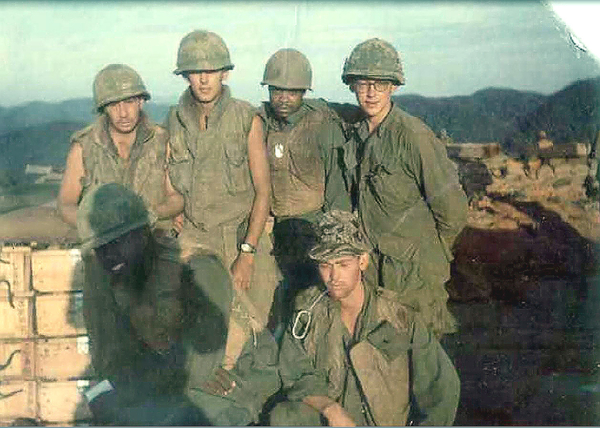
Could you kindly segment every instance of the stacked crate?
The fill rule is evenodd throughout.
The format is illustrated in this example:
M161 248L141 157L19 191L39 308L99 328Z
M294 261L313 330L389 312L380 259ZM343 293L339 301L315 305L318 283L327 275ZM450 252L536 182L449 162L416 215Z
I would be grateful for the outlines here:
M33 418L46 424L73 424L89 420L90 414L80 391L88 385L89 355L82 315L82 268L79 250L33 250L29 247L3 247L0 257L0 425L6 424L19 417Z

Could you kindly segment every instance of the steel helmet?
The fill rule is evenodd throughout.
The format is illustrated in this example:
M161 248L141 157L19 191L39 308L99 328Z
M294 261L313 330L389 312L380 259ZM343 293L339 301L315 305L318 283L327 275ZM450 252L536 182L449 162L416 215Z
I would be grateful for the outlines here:
M229 51L225 43L221 37L212 32L200 30L196 30L186 35L181 41L178 52L177 59L177 69L173 72L178 75L187 72L199 71L204 70L210 71L215 70L230 70L234 68L233 64L231 63Z
M261 85L275 86L284 89L303 89L310 90L312 82L312 72L310 64L306 56L297 50L293 49L280 49L269 58L265 67L263 78Z
M373 38L359 44L355 47L345 62L342 75L342 81L347 84L350 84L353 78L360 77L389 80L394 82L397 86L405 83L404 75L398 52L391 44L383 40L377 38Z
M80 202L77 213L77 228L83 251L102 246L127 233L145 225L151 225L155 219L149 212L144 201L141 196L120 184L114 183L109 183L94 188L87 192Z
M101 111L103 107L110 103L119 101L136 96L141 96L146 100L150 99L150 95L145 86L139 74L132 68L124 64L110 64L104 68L96 75L93 85L93 90L94 102L98 111Z

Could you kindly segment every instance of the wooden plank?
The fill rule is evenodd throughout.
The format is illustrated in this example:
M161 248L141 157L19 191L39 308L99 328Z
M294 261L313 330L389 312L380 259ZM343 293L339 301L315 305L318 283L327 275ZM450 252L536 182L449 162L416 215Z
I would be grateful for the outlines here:
M0 364L2 381L13 378L31 378L34 373L34 347L35 343L31 340L25 340L16 342L0 342Z
M13 296L9 299L4 295L0 295L0 339L13 338L26 338L33 337L34 333L33 328L33 308L32 297L23 297Z
M9 290L13 296L18 296L29 295L31 290L30 271L30 265L31 247L15 247L5 246L0 249L0 293L6 297L6 294Z
M43 379L65 380L85 377L87 369L90 363L88 336L80 336L75 338L63 338L41 339L37 340L36 353L36 376Z
M34 381L6 382L3 381L0 385L0 420L9 421L15 418L20 417L35 418L37 407L36 384Z
M76 292L74 293L65 293L42 295L37 296L36 301L36 309L37 331L39 335L46 337L84 335L86 332L84 325L83 314L83 299L82 292Z
M82 393L88 386L90 382L83 380L78 381L58 382L39 382L39 414L40 418L51 423L62 422L70 422L91 419L92 415Z
M83 285L83 266L81 258L81 252L77 249L69 250L52 250L34 251L31 256L32 274L32 284L33 288L41 292L53 292L62 291L81 290Z

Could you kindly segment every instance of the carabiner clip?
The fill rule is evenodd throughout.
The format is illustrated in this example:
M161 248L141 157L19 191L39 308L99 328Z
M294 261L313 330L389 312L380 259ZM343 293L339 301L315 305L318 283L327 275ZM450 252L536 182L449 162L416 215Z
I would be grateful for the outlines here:
M300 310L296 316L292 328L292 336L296 339L301 340L305 338L308 332L309 327L312 319L312 313L308 310ZM306 315L306 321L305 323L301 320L303 315ZM298 327L303 328L302 332L297 332Z
M300 310L297 314L294 320L292 327L292 336L296 339L301 340L305 338L308 332L312 319L312 311L316 304L320 301L322 297L329 293L325 289L315 300L311 305L308 310ZM306 322L302 324L302 317L306 315ZM299 325L301 329L304 325L304 329L300 332L297 332L298 327Z

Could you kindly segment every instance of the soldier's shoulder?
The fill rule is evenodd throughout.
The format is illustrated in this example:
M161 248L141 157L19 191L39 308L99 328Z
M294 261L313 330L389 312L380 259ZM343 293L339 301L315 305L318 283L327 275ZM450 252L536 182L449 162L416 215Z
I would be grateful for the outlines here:
M252 114L256 114L258 110L256 106L253 105L249 102L248 101L232 97L230 99L230 105L232 108Z
M168 138L168 133L167 129L163 125L153 122L152 120L148 120L147 125L149 129L153 134L154 138L160 139L164 139Z
M72 134L70 139L71 143L80 143L80 144L88 138L92 136L97 130L99 126L98 120L96 120L85 127L81 129L76 131Z
M433 132L429 126L421 119L408 113L397 105L394 105L390 113L389 119L389 125L393 127L398 127L409 133L419 134L420 135L425 134L434 136Z
M339 103L327 101L327 107L331 113L344 122L350 124L354 124L360 121L364 118L364 114L360 108L360 107L354 104L346 103Z

